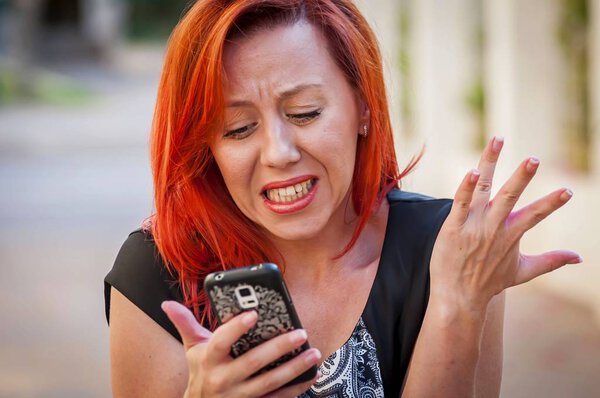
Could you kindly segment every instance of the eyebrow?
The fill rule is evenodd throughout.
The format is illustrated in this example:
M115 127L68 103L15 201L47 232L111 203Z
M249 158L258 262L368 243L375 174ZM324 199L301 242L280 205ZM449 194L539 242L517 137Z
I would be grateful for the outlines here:
M323 86L320 84L314 83L312 84L300 84L290 89L285 91L278 95L278 99L286 99L292 97L305 90L313 88L320 88ZM239 107L250 106L253 104L249 101L243 100L237 100L226 103L226 108Z

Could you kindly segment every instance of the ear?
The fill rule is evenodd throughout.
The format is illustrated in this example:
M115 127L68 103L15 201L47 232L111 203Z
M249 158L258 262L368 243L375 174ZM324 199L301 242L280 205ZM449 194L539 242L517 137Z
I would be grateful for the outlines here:
M370 112L366 102L362 97L358 97L359 120L360 126L365 125L369 126L370 122Z
M358 106L359 120L358 135L364 138L366 138L370 129L370 112L365 100L361 97L357 96Z

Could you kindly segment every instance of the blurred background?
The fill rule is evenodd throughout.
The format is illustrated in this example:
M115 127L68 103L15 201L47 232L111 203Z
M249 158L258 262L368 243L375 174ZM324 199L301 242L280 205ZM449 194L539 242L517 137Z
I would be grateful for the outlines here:
M0 397L110 397L108 330L104 316L103 281L123 240L152 212L152 192L147 143L166 38L187 5L185 0L0 0ZM358 2L381 40L400 160L403 165L425 144L428 151L417 169L404 182L404 189L449 198L468 169L476 166L483 145L492 135L504 135L506 142L498 168L494 193L525 156L537 155L542 166L518 206L563 186L575 191L570 203L524 237L521 250L531 254L557 248L573 249L582 254L585 263L565 268L508 292L502 397L600 397L600 230L600 0L363 0Z

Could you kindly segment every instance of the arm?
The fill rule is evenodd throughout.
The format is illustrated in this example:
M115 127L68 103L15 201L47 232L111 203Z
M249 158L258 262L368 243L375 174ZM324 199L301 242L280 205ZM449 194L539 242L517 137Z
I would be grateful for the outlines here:
M188 379L188 368L183 346L172 336L116 289L112 287L111 292L110 323L110 350L112 389L114 398L127 397L182 397L186 388Z
M453 396L467 397L472 396L486 398L499 396L502 373L502 344L505 294L504 292L491 299L484 317L474 317L470 314L462 314L443 304L431 302L427 309L421 331L417 341L407 376L407 380L402 396L406 397Z
M476 367L475 380L475 387L476 397L486 398L499 396L502 378L503 356L503 334L505 303L505 292L503 292L494 297L488 306L486 320L483 331L479 360Z
M535 174L539 161L533 157L524 161L501 188L493 200L489 199L495 166L502 146L502 140L494 139L487 145L479 165L480 172L476 170L469 172L456 192L452 208L439 233L434 246L430 263L431 283L429 303L414 351L403 397L452 397L497 396L501 365L502 316L495 298L509 287L519 285L564 265L582 262L577 253L565 250L557 250L534 256L522 255L519 250L520 239L526 232L566 203L572 195L567 189L557 190L517 211L512 211L520 196ZM497 359L492 358L495 350Z

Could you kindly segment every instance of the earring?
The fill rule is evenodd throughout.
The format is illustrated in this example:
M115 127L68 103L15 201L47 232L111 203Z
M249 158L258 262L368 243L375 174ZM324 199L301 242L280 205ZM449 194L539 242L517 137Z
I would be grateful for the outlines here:
M368 127L365 123L365 125L363 125L363 129L362 130L359 134L360 135L363 137L367 137L368 133Z

